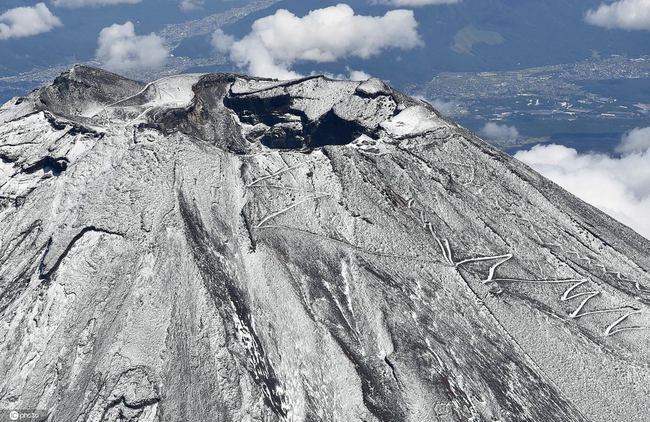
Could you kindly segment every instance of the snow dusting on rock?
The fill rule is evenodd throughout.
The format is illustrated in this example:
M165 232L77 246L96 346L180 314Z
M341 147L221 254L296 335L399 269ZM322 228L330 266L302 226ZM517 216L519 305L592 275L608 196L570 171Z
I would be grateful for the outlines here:
M426 421L599 422L647 420L650 368L650 243L464 129L440 118L434 109L373 79L360 84L315 76L293 81L272 81L230 74L180 75L145 84L79 65L43 88L0 107L0 409L41 409L54 421Z

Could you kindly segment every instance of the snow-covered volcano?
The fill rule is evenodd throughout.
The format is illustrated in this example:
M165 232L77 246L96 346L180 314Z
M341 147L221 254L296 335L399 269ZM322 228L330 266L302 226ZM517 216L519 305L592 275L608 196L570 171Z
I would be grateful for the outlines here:
M406 97L377 80L346 82L319 77L283 82L226 74L173 76L146 85L88 67L76 67L49 86L3 105L0 117L0 409L37 409L54 421L647 421L650 378L650 243L460 127L440 117L428 104Z

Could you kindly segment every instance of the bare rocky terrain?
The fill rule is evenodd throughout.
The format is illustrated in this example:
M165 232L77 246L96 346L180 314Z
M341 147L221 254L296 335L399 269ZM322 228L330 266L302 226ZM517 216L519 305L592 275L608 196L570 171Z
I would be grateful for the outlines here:
M145 84L79 65L55 80L53 84L13 100L0 108L0 409L41 409L50 421L605 421L647 422L650 396L650 245L648 241L440 115L428 104L402 95L380 81L346 82L319 77L283 82L226 74L173 76Z

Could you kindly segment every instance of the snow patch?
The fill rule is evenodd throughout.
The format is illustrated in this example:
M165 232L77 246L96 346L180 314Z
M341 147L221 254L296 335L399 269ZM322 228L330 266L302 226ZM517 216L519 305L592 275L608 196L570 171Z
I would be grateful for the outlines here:
M368 96L391 95L391 90L385 83L379 79L375 78L371 78L366 81L361 83L356 89L356 93Z
M380 155L388 153L387 143L380 140L376 140L364 134L353 141L350 145L355 148L367 153L378 154Z
M400 138L410 136L417 136L446 126L432 111L425 107L420 105L407 108L392 118L380 124L380 126L395 138Z
M185 107L189 105L194 97L194 93L192 88L199 80L202 74L191 74L187 75L177 75L164 78L154 82L147 87L147 96L149 101L142 105L146 107Z

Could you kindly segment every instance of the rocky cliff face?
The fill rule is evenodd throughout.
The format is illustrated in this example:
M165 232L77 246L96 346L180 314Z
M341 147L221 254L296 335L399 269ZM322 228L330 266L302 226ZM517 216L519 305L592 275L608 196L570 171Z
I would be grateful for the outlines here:
M145 85L94 69L77 66L51 85L2 106L0 116L0 409L38 409L56 421L647 421L650 390L650 243L439 115L429 105L404 96L375 79L360 83L334 81L319 76L285 83L224 74L174 76Z

